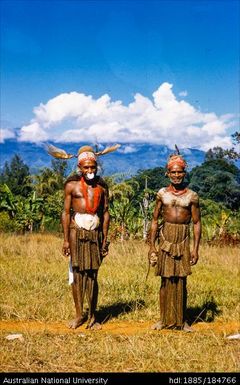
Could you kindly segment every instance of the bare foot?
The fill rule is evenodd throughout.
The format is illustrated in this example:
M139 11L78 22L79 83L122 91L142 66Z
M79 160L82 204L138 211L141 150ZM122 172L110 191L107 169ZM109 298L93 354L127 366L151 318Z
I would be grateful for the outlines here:
M189 332L187 333L191 332L194 332L194 330L189 326L187 322L185 322L182 329L184 332Z
M161 323L163 322L159 321L158 322L152 325L151 328L153 330L161 330L165 328L165 326Z
M96 322L95 317L94 315L91 319L90 318L86 327L86 329L96 330L100 330L102 327L100 323Z
M101 330L102 328L101 324L97 322L96 322L89 328L92 330Z
M68 325L69 328L74 329L75 329L82 325L85 321L84 317L79 317L75 318L76 319L70 321Z

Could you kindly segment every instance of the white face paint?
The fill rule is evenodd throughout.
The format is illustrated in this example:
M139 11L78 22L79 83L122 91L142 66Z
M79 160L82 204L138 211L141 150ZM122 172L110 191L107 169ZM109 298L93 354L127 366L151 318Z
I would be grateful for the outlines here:
M87 173L86 175L87 179L91 180L94 179L95 175L94 173Z

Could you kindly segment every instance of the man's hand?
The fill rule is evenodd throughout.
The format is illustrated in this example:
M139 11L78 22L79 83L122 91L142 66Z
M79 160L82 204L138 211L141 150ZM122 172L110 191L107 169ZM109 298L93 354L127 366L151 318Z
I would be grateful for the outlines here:
M152 267L154 267L157 263L158 256L157 255L157 251L155 247L151 247L148 254L149 261Z
M103 240L101 251L101 255L103 258L107 256L108 254L108 250L110 242L106 240Z
M64 241L62 249L62 252L65 257L69 257L70 255L70 246L68 241Z
M197 263L199 256L198 257L198 252L193 250L191 253L190 263L191 265L195 265Z

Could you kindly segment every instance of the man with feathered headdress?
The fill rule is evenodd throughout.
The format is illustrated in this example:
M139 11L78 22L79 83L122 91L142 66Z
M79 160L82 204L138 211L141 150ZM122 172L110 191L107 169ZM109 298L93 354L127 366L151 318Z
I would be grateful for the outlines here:
M72 286L72 291L76 312L76 318L70 322L69 327L75 329L85 322L85 318L83 312L84 298L86 293L89 308L87 328L96 329L101 327L95 320L95 313L98 297L98 284L97 280L98 270L104 257L108 254L108 244L107 237L110 218L108 208L108 187L101 178L97 176L97 161L98 156L106 154L117 149L120 145L116 145L99 152L95 152L91 146L84 146L80 148L77 155L79 174L68 178L65 184L65 190L64 209L62 215L62 223L64 234L63 253L66 257L70 257L70 262L69 281ZM71 154L68 154L64 151L53 146L49 146L47 151L56 158L69 159L75 156Z
M198 260L198 252L201 235L201 224L199 204L199 199L197 194L185 186L184 181L187 164L176 147L177 153L170 156L167 165L167 175L171 182L169 186L165 188L161 188L158 192L151 225L149 259L151 265L155 267L155 275L161 276L160 298L160 321L153 325L152 329L159 330L166 328L174 328L186 331L192 331L186 321L187 288L186 287L187 276L191 273L191 266L196 264ZM160 230L158 251L155 246L158 229L158 220L161 215L163 220L163 224ZM190 253L189 236L189 227L191 220L193 223L193 249Z

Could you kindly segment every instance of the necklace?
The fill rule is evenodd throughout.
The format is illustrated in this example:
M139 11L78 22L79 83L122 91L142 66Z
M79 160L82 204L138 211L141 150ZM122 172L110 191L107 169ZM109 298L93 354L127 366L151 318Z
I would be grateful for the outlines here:
M175 188L171 185L170 184L167 188L167 191L171 192L172 194L177 196L185 194L187 190L187 188L182 189L184 190L179 190L173 189Z
M99 186L92 187L93 189L93 204L91 207L90 204L88 194L88 188L86 183L85 182L83 176L81 179L81 185L83 194L86 204L86 213L95 214L99 206L101 195L101 190Z

